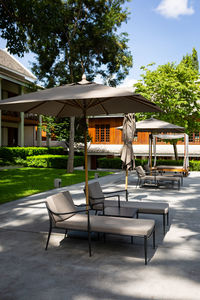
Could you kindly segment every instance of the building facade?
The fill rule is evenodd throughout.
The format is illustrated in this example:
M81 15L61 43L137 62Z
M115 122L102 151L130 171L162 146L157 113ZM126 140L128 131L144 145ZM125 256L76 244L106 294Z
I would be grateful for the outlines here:
M88 148L89 162L89 168L95 169L97 165L97 158L105 156L108 157L119 157L122 147L123 143L122 136L122 131L118 127L122 126L123 122L123 115L111 115L109 116L98 116L89 118L88 123L88 129L91 140ZM147 158L149 153L149 136L150 132L136 132L135 137L133 143L133 149L134 153L137 158ZM174 159L174 148L170 143L166 143L162 140L157 139L157 145L156 150L158 158L167 158ZM190 159L200 159L200 133L193 133L189 138L189 155ZM179 141L177 145L178 154L180 158L184 156L184 141Z
M35 115L20 113L5 111L0 111L0 146L41 146L41 128L37 125L41 122L41 118ZM12 56L5 50L0 49L0 100L20 95L26 93L30 92L30 84L37 78Z

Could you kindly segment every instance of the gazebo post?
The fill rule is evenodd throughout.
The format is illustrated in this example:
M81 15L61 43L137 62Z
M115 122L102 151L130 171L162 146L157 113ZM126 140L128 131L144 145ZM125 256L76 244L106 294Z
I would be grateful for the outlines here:
M152 132L149 136L150 151L149 156L151 157L149 157L150 171L150 175L152 175L152 139L153 141Z

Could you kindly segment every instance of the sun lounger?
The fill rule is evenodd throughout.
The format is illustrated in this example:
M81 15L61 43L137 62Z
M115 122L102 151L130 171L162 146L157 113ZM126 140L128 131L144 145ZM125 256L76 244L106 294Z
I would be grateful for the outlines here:
M146 174L147 175L152 175L156 176L165 174L164 175L166 176L179 177L181 182L181 185L183 185L183 173L178 173L174 171L175 172L165 173L165 171L160 170L156 168L149 169L151 168L147 165L144 165L143 167Z
M143 166L139 166L135 168L137 173L138 179L136 186L139 185L140 187L146 184L146 183L150 183L153 184L158 187L158 186L162 183L170 182L174 187L174 183L178 183L177 184L178 189L180 189L181 182L181 178L180 177L170 176L165 176L159 175L161 176L155 174L153 175L147 175L142 167Z
M153 245L155 249L155 220L132 219L104 216L91 215L89 210L87 214L84 209L77 209L74 204L69 192L64 192L51 196L46 199L46 204L49 215L50 224L48 237L45 250L47 250L48 245L52 230L54 228L64 229L66 234L67 230L73 230L84 231L88 232L89 255L91 256L91 239L90 234L91 232L106 233L135 237L142 237L144 240L144 248L145 264L147 264L147 241L153 234Z
M96 212L101 211L103 211L105 207L114 206L120 206L125 207L138 208L138 215L141 214L151 214L162 215L163 217L163 231L165 235L166 219L167 217L167 225L169 225L169 203L159 202L153 203L155 202L131 201L122 201L120 200L120 196L116 190L115 195L116 196L117 194L117 201L111 200L107 200L106 195L106 193L103 193L102 189L98 181L90 183L89 183L88 187L89 195L89 200L91 208L95 210Z

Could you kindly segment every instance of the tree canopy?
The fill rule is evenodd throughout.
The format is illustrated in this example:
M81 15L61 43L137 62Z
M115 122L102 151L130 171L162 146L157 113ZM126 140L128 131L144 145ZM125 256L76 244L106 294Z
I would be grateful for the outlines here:
M158 118L186 128L186 132L189 134L195 131L200 132L200 108L197 102L200 98L200 85L199 74L197 66L197 63L193 63L197 59L192 60L192 56L186 55L179 64L171 63L166 63L168 64L158 66L156 70L151 70L152 64L141 68L144 72L141 81L135 84L136 92L141 94L158 105L162 110L163 112L156 116ZM140 117L144 118L145 114L140 114Z
M113 1L101 0L97 1L93 0L54 0L56 1L48 0L39 1L31 0L1 0L0 5L0 25L2 38L6 39L8 50L13 54L23 55L25 52L30 50L35 53L38 62L34 65L33 70L38 79L43 82L45 86L51 87L58 84L68 83L81 80L83 72L87 73L88 79L93 79L98 73L111 85L115 85L126 77L132 64L132 57L128 49L127 43L128 41L126 33L117 34L117 30L123 22L127 22L128 13L124 6L125 0L111 0Z
M95 76L100 75L108 85L115 86L127 76L132 63L132 57L127 45L128 41L127 34L123 32L119 34L116 32L123 22L126 22L128 18L128 12L124 5L127 0L28 0L0 0L0 26L2 38L7 39L7 48L13 54L21 55L30 50L36 54L37 63L34 64L32 69L39 81L43 83L45 87L52 87L58 85L80 81L83 73L86 73L88 80L93 80ZM68 164L72 165L67 169L72 171L73 151L73 128L74 118L71 118L70 135L69 148L70 146ZM57 134L64 130L65 134L68 127L67 119L63 128L63 121ZM57 122L51 127L52 121L49 118L50 128L58 128L59 126Z

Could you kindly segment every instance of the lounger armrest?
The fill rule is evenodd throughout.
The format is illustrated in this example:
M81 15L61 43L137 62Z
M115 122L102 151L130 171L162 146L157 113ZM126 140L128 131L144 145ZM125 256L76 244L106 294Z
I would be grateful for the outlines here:
M104 199L114 197L118 197L118 207L120 207L120 195L116 195L118 194L114 195L104 196ZM98 198L98 197L93 198L95 197L90 197L90 199L95 200L102 199L102 197ZM91 205L96 205L97 203L93 204ZM104 202L102 201L103 206L104 204ZM104 206L103 209L104 211Z
M90 206L92 210L93 208L93 206L100 204L102 204L102 209L104 214L104 201L100 201L92 204L90 201ZM90 197L90 199L94 200L101 199L103 198L96 198Z
M106 198L110 198L117 197L118 199L118 207L120 207L120 195L115 194L115 195L104 196L105 200Z
M76 211L68 212L58 213L53 211L48 207L47 206L48 211L52 214L58 216L66 215L71 214L75 214L83 212L88 212L88 214L91 209L78 210ZM62 221L58 221L56 222L61 222L65 220L65 219L60 220ZM68 219L67 217L66 219Z
M102 192L105 194L115 194L123 192L126 192L126 190L116 190L118 191L106 192Z

